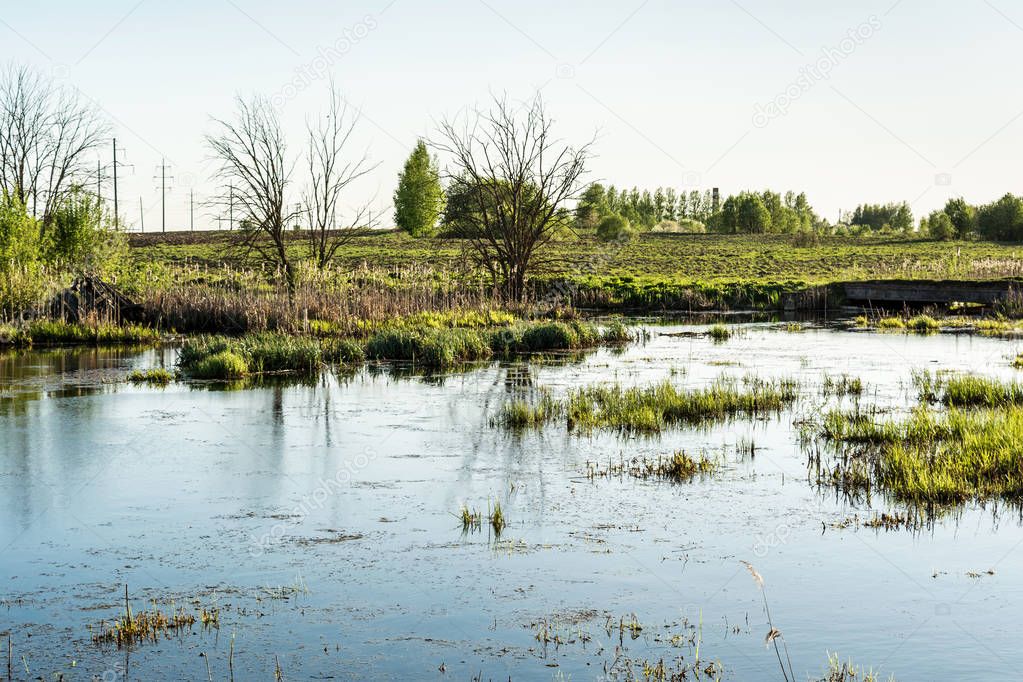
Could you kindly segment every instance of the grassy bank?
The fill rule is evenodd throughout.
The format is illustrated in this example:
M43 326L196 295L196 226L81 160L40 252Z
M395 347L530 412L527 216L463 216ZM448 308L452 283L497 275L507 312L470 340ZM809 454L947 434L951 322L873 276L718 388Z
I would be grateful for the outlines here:
M57 345L117 345L130 344L135 345L154 344L160 341L162 335L156 330L146 326L127 324L120 325L107 323L71 323L55 320L34 320L23 325L0 325L0 346L8 345L18 347Z

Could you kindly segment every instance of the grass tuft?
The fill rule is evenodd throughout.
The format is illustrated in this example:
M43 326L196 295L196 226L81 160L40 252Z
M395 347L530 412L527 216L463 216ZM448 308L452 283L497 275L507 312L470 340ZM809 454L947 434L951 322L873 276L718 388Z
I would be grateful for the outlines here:
M134 370L128 374L127 380L134 384L142 384L165 385L169 384L173 379L173 375L167 370L163 368L156 368L145 370Z

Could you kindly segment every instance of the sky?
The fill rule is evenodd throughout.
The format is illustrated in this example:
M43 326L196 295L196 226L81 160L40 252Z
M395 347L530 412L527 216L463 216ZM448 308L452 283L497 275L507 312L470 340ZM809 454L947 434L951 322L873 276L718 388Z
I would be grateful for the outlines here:
M195 228L216 227L219 210L203 205L216 192L213 164L203 136L215 130L213 118L231 118L234 96L265 95L279 107L293 155L301 152L306 120L323 112L331 79L359 118L350 150L378 165L345 197L348 208L370 203L385 226L391 226L391 199L400 169L418 138L436 136L438 122L485 104L497 93L522 102L541 93L560 138L577 145L597 137L588 179L622 187L695 189L805 191L820 214L831 220L865 202L909 201L918 218L957 195L978 203L1023 190L1023 91L1013 80L1023 52L1023 8L1008 0L859 0L853 3L812 0L519 0L513 3L494 0L203 0L57 0L44 4L0 0L0 60L28 64L81 92L108 118L127 166L119 170L120 213L134 229L140 229L140 202L147 232L161 229L160 163L167 162L166 229L189 229L189 194L195 194ZM112 149L104 148L96 160L109 167ZM102 193L113 195L108 178Z

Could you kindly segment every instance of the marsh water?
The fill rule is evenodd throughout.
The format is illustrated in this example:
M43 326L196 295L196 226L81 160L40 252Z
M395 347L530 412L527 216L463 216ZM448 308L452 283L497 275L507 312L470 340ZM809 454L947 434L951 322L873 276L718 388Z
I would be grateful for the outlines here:
M163 389L124 382L129 369L175 365L176 349L32 351L0 356L0 630L11 634L14 679L206 680L247 679L353 679L642 679L642 663L686 661L717 664L722 679L782 680L760 589L741 561L750 561L764 580L773 624L782 631L798 679L824 674L829 651L902 680L1017 678L1023 665L1018 629L1023 598L1023 524L1014 506L969 504L915 530L874 530L856 522L900 508L881 497L852 501L814 484L797 424L846 398L824 398L818 388L826 374L860 377L867 385L861 403L901 409L914 399L913 369L954 370L1011 378L1018 342L969 336L856 333L812 325L796 334L779 324L747 324L727 343L713 343L698 325L650 325L644 342L576 357L489 363L439 377L373 367L307 381L235 386L174 383ZM666 378L688 387L745 375L797 378L803 395L795 407L775 417L667 431L656 437L572 433L561 423L517 434L490 422L506 399L546 387L556 396L594 381L644 385ZM134 610L220 609L219 628L196 625L130 648L94 644L91 635L123 613L125 584ZM725 463L718 473L686 483L587 474L624 458L661 456L680 450L709 453ZM465 534L456 515L463 504L483 511L499 501L509 525L498 538L488 527Z

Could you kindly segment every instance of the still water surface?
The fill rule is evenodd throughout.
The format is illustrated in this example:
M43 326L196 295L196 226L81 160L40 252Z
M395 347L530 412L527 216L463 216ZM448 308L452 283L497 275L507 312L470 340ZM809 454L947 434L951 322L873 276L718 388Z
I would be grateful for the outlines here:
M285 679L556 679L626 679L628 661L695 660L695 635L703 662L719 661L725 680L782 679L774 651L763 644L768 627L760 592L740 561L750 561L764 577L774 623L784 634L798 678L822 674L830 651L904 680L1018 678L1023 663L1018 631L1023 600L1023 528L1016 508L970 506L918 532L833 527L847 519L895 509L881 498L853 504L811 486L796 422L816 416L830 403L817 390L824 374L858 376L868 385L861 403L902 409L913 399L913 369L950 369L1010 378L1019 343L978 337L885 335L817 329L791 334L772 324L751 324L727 344L714 344L691 326L652 326L646 343L557 363L493 363L443 377L408 376L375 367L301 383L279 383L235 389L177 383L164 389L124 384L129 369L174 365L176 350L24 352L0 357L0 630L12 632L15 679L207 679L226 680L232 639L235 679L273 679L276 656ZM489 423L506 398L546 386L558 397L574 386L610 381L639 386L666 378L689 386L746 375L799 378L804 398L779 417L668 432L656 439L568 433L562 424L516 436ZM89 628L121 614L126 583L136 612L149 606L221 609L220 629L201 628L127 650L93 645ZM727 463L721 474L689 484L587 477L588 464L678 451L714 453ZM510 524L498 540L486 532L464 535L455 516L462 504L482 509L499 500ZM643 630L618 632L619 621L634 616ZM737 444L755 442L755 456L739 454ZM553 641L545 646L536 638L544 622Z

